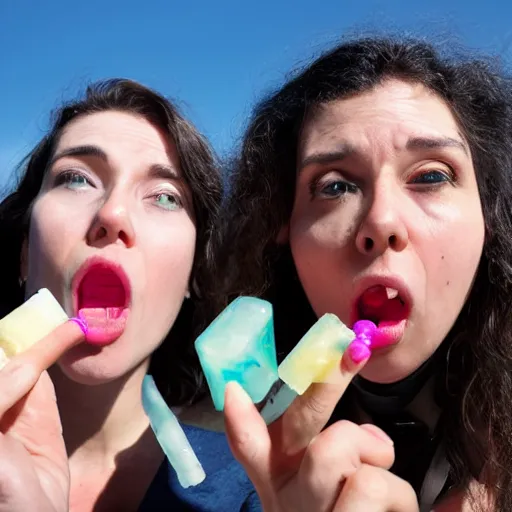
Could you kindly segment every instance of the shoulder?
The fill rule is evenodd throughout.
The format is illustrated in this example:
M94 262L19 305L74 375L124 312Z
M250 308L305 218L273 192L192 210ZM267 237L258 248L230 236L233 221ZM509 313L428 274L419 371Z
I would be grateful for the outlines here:
M257 512L262 510L254 488L241 465L235 460L231 452L225 435L220 432L215 432L197 427L184 425L183 427L189 441L204 469L207 477L200 485L185 489L181 487L174 471L166 459L149 489L139 512L155 512L159 510L167 510L209 512L216 512L221 510L227 512Z

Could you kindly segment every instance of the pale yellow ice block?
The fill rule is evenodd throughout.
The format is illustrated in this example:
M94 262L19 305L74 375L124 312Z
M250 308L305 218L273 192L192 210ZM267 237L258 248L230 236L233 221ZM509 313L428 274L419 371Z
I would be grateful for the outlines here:
M2 319L0 321L0 348L3 352L0 356L0 366L5 358L10 358L19 353L22 352L47 335L57 327L68 320L68 316L48 289L41 289L23 304Z
M330 374L340 362L343 353L355 337L354 332L347 327L334 314L326 314L317 321L278 367L279 377L292 389L299 394L303 394L312 382L325 382Z

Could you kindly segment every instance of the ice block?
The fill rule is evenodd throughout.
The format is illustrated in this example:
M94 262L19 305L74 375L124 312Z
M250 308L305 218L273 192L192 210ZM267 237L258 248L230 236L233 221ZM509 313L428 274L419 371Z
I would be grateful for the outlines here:
M273 328L272 307L269 302L249 297L239 297L223 311L196 341L195 346L217 410L223 410L225 388L228 381L236 381L244 388L254 402L261 407L260 412L268 425L282 415L298 394L302 394L312 383L325 381L340 361L345 350L355 338L369 347L376 328L372 321L357 321L353 331L347 327L333 314L327 314L319 319L277 368Z
M278 371L279 377L292 389L299 394L303 394L312 382L324 382L328 376L340 362L342 355L349 345L355 338L355 333L347 327L333 314L325 314L315 323L283 361L279 366Z
M24 303L0 320L0 360L5 362L10 358L26 349L47 335L57 327L68 320L68 316L48 289L41 289Z
M174 413L170 410L157 388L152 376L146 375L143 380L142 391L142 399L143 407L150 421L151 426L162 449L176 473L181 486L186 488L200 484L205 479L206 475Z
M239 297L224 310L196 340L195 345L204 373L210 389L215 408L223 411L226 384L231 381L236 381L242 386L255 403L261 402L278 379L277 364L273 326L272 306L268 301L250 297Z

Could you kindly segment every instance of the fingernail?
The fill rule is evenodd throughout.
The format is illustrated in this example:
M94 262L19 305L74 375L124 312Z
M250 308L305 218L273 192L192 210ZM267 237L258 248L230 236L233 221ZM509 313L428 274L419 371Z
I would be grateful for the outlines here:
M237 381L231 381L226 384L225 393L228 396L228 389L230 390L229 393L230 394L235 396L235 400L241 405L246 406L254 406L253 401L247 393Z
M350 357L355 364L358 365L369 358L371 355L371 349L364 343L360 341L356 340L352 342L348 348Z
M361 425L362 429L363 428L373 435L387 444L393 446L394 444L393 440L381 429L378 427L372 424Z
M77 317L72 317L74 318L70 318L70 320L78 325L84 334L85 335L89 334L88 333L88 328L86 323L84 320L84 319Z

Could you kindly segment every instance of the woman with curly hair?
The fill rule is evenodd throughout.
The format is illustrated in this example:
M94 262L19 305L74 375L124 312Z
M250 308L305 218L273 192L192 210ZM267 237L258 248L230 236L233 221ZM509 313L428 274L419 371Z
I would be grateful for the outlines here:
M257 417L246 407L244 434L232 429L230 436L235 455L243 462L267 508L269 503L294 503L293 510L414 510L417 505L393 503L404 480L414 489L421 510L460 510L469 503L477 510L512 511L512 407L512 213L512 90L510 77L490 61L446 55L423 41L394 38L369 38L343 43L321 56L254 108L233 172L217 264L228 272L218 286L224 289L222 305L239 295L260 295L274 303L277 352L282 359L320 315L334 313L349 326L364 318L378 324L379 344L335 407L327 429L309 434L291 458L283 440L290 425L263 431ZM361 435L361 422L381 427L394 441L391 457L380 458ZM252 443L257 431L267 442ZM278 484L267 476L280 473Z

